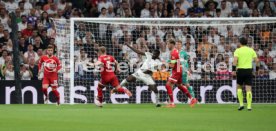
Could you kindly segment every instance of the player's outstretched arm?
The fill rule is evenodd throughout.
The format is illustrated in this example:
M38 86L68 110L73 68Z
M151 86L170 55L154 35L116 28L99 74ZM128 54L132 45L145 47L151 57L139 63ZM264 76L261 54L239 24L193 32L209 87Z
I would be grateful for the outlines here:
M145 52L142 51L135 48L134 48L128 44L126 44L129 48L138 54L143 55L145 55Z

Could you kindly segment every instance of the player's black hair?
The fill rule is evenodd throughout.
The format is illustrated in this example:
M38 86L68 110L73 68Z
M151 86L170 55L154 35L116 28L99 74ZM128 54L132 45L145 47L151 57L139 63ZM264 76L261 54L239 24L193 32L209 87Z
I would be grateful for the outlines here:
M246 38L245 37L241 37L239 40L242 45L247 45L247 43L248 43Z
M160 55L160 51L156 49L156 50L153 51L153 52L158 54L159 55Z

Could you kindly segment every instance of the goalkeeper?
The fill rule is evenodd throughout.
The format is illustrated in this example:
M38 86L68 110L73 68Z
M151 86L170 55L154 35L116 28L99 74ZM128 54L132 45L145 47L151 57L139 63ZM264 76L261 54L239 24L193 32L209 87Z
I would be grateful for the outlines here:
M182 66L182 83L187 87L190 94L191 94L192 98L195 98L195 94L193 90L193 88L194 87L190 86L188 78L189 66L188 59L189 61L189 55L182 49L183 45L182 46L182 41L179 40L177 43L176 47L179 52L180 62ZM190 102L190 99L189 100Z
M239 39L241 40L240 41L241 47L235 50L234 55L234 60L232 70L233 68L233 75L236 76L237 76L237 89L238 99L240 106L238 109L240 111L244 109L243 100L243 95L242 86L244 85L246 90L246 94L247 106L248 111L251 111L252 109L251 102L252 104L252 90L251 92L252 79L253 75L252 74L252 61L254 60L257 66L256 65L256 70L260 69L259 68L259 61L257 57L256 52L251 48L247 46L247 39L243 37ZM237 72L236 70L237 67Z

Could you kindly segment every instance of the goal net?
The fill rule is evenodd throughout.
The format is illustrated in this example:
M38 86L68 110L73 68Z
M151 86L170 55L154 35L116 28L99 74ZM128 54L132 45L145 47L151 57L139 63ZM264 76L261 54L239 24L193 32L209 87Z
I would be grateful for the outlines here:
M166 103L168 100L165 86L166 80L170 73L166 66L166 62L169 58L170 52L167 46L167 41L172 39L183 44L182 49L188 53L189 57L189 78L190 84L194 89L196 98L198 98L200 103L236 103L237 99L236 90L236 81L231 74L232 70L233 56L235 49L239 47L239 37L246 37L248 41L248 46L252 47L256 51L261 62L261 67L258 72L254 71L255 76L253 84L253 102L260 103L276 103L276 82L275 78L276 68L276 18L270 18L197 18L181 19L177 18L163 19L130 19L118 18L114 19L104 18L72 18L69 20L54 20L56 31L56 41L58 49L58 55L62 62L63 66L63 71L59 75L60 90L64 95L64 103L94 103L95 97L97 93L97 84L100 79L99 73L88 63L96 62L98 57L97 52L99 46L105 46L107 50L107 54L114 56L121 66L121 72L117 75L120 81L137 70L145 58L137 54L126 46L126 42L135 48L144 51L160 50L161 53L160 58L164 64L159 72L154 72L153 76L156 81L161 97L161 102ZM130 98L124 94L116 94L110 95L110 91L113 87L107 86L104 90L104 103L150 103L155 102L153 93L147 90L148 88L144 83L137 81L126 86L134 95ZM176 103L187 103L187 98L178 88L174 88L173 92Z

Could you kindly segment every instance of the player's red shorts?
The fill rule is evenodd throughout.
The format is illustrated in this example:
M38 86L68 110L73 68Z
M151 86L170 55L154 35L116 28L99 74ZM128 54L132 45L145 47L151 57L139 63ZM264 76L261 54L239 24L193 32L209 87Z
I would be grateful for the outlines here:
M58 84L58 77L56 76L57 77L53 76L48 77L50 76L46 77L44 76L42 83L43 84L49 84L49 86L51 86L53 88L57 88Z
M117 77L114 75L107 75L109 76L105 76L101 77L101 82L100 80L101 84L105 85L105 86L109 84L113 86L114 87L118 86L119 85L119 81Z
M172 71L172 73L170 77L168 79L169 82L176 84L182 84L182 71L177 71L179 72L176 71Z

